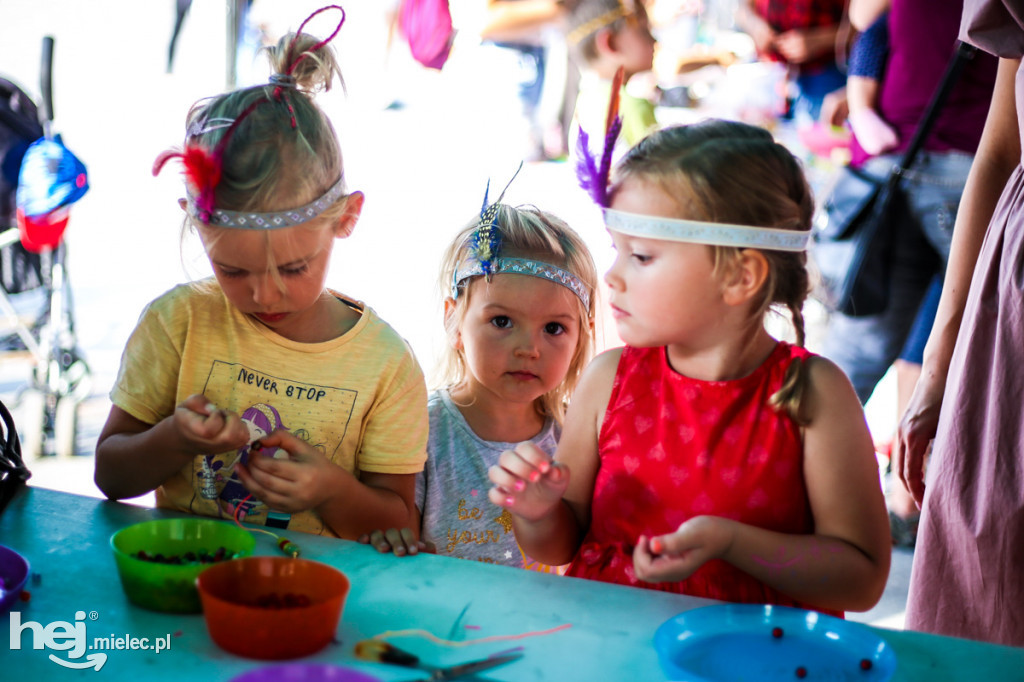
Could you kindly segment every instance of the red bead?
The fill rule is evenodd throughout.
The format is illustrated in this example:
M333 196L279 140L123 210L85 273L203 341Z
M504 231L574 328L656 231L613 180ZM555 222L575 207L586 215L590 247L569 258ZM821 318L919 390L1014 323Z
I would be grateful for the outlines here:
M869 659L861 659L860 664L860 668L863 670L870 670L872 667L872 663Z
M31 593L27 590L21 590L19 597L22 602L28 602L31 598Z
M775 627L772 631L772 636L775 638L781 638L783 635L783 629L780 627Z
M796 669L795 673L798 678L805 678L807 675L807 669L801 666Z

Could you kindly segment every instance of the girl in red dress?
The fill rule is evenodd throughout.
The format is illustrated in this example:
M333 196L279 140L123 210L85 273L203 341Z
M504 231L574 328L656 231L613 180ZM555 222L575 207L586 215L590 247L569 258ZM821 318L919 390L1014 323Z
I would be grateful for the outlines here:
M861 406L846 376L833 363L804 350L802 309L809 287L805 252L814 202L797 161L764 130L736 122L710 121L658 131L634 147L617 167L604 216L618 255L606 278L619 335L627 345L601 354L586 370L568 410L563 435L553 460L527 442L505 452L491 471L491 501L511 511L517 540L526 553L554 566L571 561L569 575L729 601L797 606L838 614L846 610L869 610L880 599L888 576L891 549L887 516L872 444ZM795 328L796 345L774 339L764 325L766 314L779 307L787 310Z

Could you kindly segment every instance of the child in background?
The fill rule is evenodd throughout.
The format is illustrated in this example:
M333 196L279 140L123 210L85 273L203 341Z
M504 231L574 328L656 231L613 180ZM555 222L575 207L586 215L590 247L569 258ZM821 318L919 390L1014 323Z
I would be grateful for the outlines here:
M576 127L589 131L601 130L604 125L604 116L616 73L621 67L623 74L620 107L622 114L622 139L625 144L623 152L657 127L654 103L649 99L629 95L625 88L632 76L652 70L653 66L655 40L650 31L647 13L643 3L638 0L580 0L569 14L569 31L566 39L570 49L575 49L583 66L575 110L575 126L570 138L570 147L576 142Z
M831 613L869 609L879 600L887 580L890 552L886 514L871 440L859 401L840 369L803 349L802 306L809 290L805 254L814 202L797 160L765 130L741 123L711 120L657 131L632 149L620 163L604 217L618 254L605 278L620 336L629 345L601 354L587 369L576 392L554 460L528 443L504 453L491 472L491 500L512 512L516 537L525 552L551 565L571 561L569 575L730 601L810 607ZM782 306L793 317L796 345L770 337L763 320L773 306Z
M439 364L439 388L430 394L428 460L422 475L417 478L417 505L423 517L418 543L412 529L378 531L360 540L397 555L414 554L424 548L442 555L547 571L551 569L522 554L511 531L511 516L487 499L489 469L503 452L524 440L550 456L558 443L566 403L593 352L596 268L584 241L560 219L531 207L514 208L497 202L457 235L443 256L440 282L448 344Z
M761 59L785 63L793 75L798 90L794 104L794 114L801 126L818 120L824 98L830 93L842 87L847 79L836 63L836 44L845 11L846 0L816 0L812 2L792 0L739 0L736 13L736 25L750 35Z
M324 287L334 241L352 234L364 200L360 192L346 193L337 135L312 96L340 74L330 42L302 33L305 23L268 51L275 71L270 84L240 89L198 102L189 113L184 151L160 155L154 173L171 157L182 156L187 181L186 224L199 234L215 277L176 287L149 304L127 344L111 398L114 405L97 443L95 480L110 499L130 498L155 489L157 506L217 517L245 517L245 521L352 539L383 524L406 525L414 519L415 474L422 470L427 436L426 393L422 372L404 340L369 308Z

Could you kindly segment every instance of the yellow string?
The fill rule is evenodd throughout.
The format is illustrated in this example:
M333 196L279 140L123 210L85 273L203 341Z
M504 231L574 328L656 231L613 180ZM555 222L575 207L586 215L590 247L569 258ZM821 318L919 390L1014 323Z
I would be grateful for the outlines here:
M569 622L549 629L509 635L497 635L474 639L457 641L443 639L426 630L420 629L411 629L386 631L371 638L381 640L391 638L416 636L424 638L439 645L456 648L490 642L519 640L530 637L547 635L573 627Z

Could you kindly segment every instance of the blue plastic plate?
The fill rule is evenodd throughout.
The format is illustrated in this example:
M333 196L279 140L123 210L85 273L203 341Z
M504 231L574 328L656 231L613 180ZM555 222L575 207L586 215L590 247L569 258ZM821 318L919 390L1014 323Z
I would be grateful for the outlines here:
M811 611L781 606L742 604L724 604L699 608L684 612L663 623L655 633L654 642L662 668L671 680L691 682L762 681L769 680L847 680L859 682L881 682L890 680L896 669L896 656L888 643L867 626ZM801 667L805 674L802 678L797 672Z

